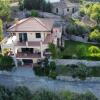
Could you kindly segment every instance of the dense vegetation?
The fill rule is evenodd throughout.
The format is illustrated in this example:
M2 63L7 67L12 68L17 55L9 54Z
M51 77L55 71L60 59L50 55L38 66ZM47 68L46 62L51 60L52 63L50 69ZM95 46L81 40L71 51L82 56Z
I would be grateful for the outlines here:
M60 65L56 67L57 73L58 75L67 76L72 76L73 78L78 77L78 78L84 80L82 79L86 79L86 77L100 77L100 68L98 67L87 67L83 64L79 63L78 64L74 64L68 65L64 66L66 65Z
M13 60L11 57L7 56L0 55L0 70L10 70L14 67L13 63L14 65Z
M3 23L1 19L0 20L0 41L2 41L3 37Z
M25 9L32 10L33 9L42 11L47 12L51 12L51 9L52 7L50 2L46 2L45 0L26 0L22 1L24 0L19 0L19 3L20 9Z
M62 52L61 50L62 56L62 58L65 59L72 59L70 58L79 59L96 60L100 60L100 50L99 45L88 44L79 42L71 41L67 41L65 42L65 46L62 50L61 48Z
M51 61L50 63L47 58L42 62L42 63L34 66L33 69L36 75L41 76L47 76L53 79L56 79L57 74L56 70L56 66L55 62Z
M78 20L71 19L67 22L66 29L66 33L69 35L76 35L84 37L86 35L90 32L90 28L88 27L82 22Z
M6 20L8 20L10 16L10 4L9 6L10 2L9 0L0 0L0 18L5 21Z
M29 89L25 87L18 87L14 89L11 91L8 89L2 86L0 86L0 100L98 100L98 98L90 92L87 92L83 94L80 94L67 91L59 93L58 92L54 93L56 92L52 92L48 90L40 89L36 91L31 93Z

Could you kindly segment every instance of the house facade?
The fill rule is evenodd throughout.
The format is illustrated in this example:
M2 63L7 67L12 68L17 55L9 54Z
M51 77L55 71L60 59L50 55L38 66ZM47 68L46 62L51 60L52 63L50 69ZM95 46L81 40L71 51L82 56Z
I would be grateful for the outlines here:
M58 15L65 16L70 16L76 12L79 11L79 3L73 2L68 1L70 0L60 0L60 2L58 2L52 3L53 8L52 6L52 12Z
M25 63L29 63L27 62L33 63L37 63L39 60L44 59L44 58L49 56L48 48L48 44L50 43L54 43L56 45L61 45L62 26L60 25L54 24L56 23L53 19L39 18L25 18L27 19L23 19L19 21L15 21L17 22L7 30L9 32L10 36L10 37L4 40L3 40L2 44L1 48L2 46L2 53L5 48L8 48L13 56L13 57L15 61L17 67L18 63L21 63L23 65Z

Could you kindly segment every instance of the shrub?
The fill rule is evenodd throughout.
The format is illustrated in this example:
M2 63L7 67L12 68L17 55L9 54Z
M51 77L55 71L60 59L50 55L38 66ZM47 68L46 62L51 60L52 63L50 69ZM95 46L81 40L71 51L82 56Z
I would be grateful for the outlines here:
M72 100L98 100L95 95L94 95L90 92L88 92L84 94L75 94L72 96Z
M31 12L31 16L34 17L38 17L39 16L37 11L33 10Z
M58 95L58 94L48 91L41 89L43 90L39 90L34 93L31 100L62 100L61 96Z
M100 53L100 49L96 46L91 46L91 48L90 46L88 50L90 54Z
M78 47L77 45L77 56L80 57L85 56L87 51L86 48L87 47L83 45L79 45Z
M13 92L11 96L12 100L31 100L32 95L28 88L24 87L19 87L15 88L15 90Z
M33 69L36 75L40 76L44 76L44 68L40 67L42 66L36 65L38 66L34 66Z
M79 78L79 79L83 80L87 79L85 78L90 75L90 71L84 64L80 63L79 62L77 69L76 67L73 75L74 75L74 76Z
M13 65L14 63L12 57L6 56L0 56L0 69L3 70L11 70L14 66Z
M0 86L0 100L10 100L10 98L11 92L6 88L2 86Z
M90 33L89 38L92 40L96 40L94 41L100 42L100 31L96 29L94 31Z
M34 65L33 69L36 75L41 76L48 76L49 74L49 70L50 72L49 66L44 67L46 66L43 67L39 65L35 66Z
M51 61L49 66L50 66L51 71L52 70L56 70L56 63L53 61Z
M57 72L52 70L50 70L49 75L50 78L55 79L56 79L57 75Z

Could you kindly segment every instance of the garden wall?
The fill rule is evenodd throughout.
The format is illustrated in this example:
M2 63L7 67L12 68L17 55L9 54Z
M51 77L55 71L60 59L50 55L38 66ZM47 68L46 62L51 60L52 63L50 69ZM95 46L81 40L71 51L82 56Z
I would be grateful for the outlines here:
M71 40L82 42L84 42L84 43L88 41L88 38L84 37L86 38L83 38L79 36L71 35Z
M57 65L64 65L73 64L82 63L89 67L100 67L100 61L91 61L83 60L69 59L56 59L55 61Z

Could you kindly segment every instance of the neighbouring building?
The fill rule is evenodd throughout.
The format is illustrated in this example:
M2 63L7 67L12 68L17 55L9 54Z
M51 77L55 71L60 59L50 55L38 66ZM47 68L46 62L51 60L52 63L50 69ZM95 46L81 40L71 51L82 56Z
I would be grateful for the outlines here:
M70 16L78 11L79 11L79 3L75 2L71 2L68 0L59 0L61 1L52 3L53 8L52 6L52 12L59 15L65 16L67 16L65 15Z
M34 18L27 18L20 20L21 21L16 20L16 23L10 27L7 31L9 33L9 37L5 38L2 42L1 46L2 50L2 54L5 48L9 50L9 55L11 55L14 59L16 66L20 63L20 64L31 63L36 63L40 60L43 59L49 55L50 53L48 49L48 44L50 43L54 43L56 45L61 45L62 28L62 26L53 19L43 18L38 18L32 17Z

